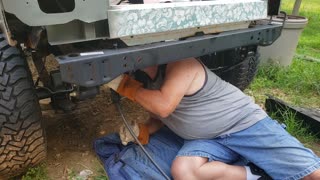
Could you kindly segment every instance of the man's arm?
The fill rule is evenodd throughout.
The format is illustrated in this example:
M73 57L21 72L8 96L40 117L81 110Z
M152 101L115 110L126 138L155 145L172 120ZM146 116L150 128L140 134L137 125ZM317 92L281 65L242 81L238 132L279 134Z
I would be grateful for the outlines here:
M184 95L193 94L203 86L204 78L200 83L196 83L195 82L196 86L191 86L197 77L199 70L204 73L202 66L194 57L189 59L183 60L167 64L166 74L164 82L160 90L150 90L142 88L138 89L135 95L135 101L137 102L149 111L159 116L164 118L171 114L175 109L180 102Z

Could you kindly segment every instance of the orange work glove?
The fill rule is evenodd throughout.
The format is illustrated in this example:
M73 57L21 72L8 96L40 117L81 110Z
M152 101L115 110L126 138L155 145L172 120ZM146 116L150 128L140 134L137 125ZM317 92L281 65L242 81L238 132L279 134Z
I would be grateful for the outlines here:
M139 123L139 124L135 122L132 122L131 125L130 125L134 133L137 137L139 141L140 141L142 145L148 144L149 140L149 131L147 126L143 124ZM130 142L134 142L135 140L132 135L131 135L129 131L124 124L120 127L119 133L121 141L123 145L127 145Z
M144 85L129 76L130 75L124 74L120 83L116 90L120 95L124 96L133 101L135 101L135 96L138 89Z
M148 144L149 140L149 131L148 127L144 124L139 123L138 125L139 127L139 134L138 139L141 143L143 145Z

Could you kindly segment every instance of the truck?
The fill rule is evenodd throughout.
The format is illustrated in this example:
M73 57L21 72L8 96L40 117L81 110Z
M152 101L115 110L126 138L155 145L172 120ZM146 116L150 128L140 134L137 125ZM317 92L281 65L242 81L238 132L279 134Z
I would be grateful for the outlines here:
M154 1L146 0L7 0L0 0L0 59L0 178L4 179L21 174L28 168L36 165L46 159L46 138L39 100L49 98L53 108L69 112L76 108L75 104L79 101L97 96L101 87L123 73L134 73L138 70L149 66L164 64L190 57L196 57L223 79L244 90L253 79L258 67L259 59L258 47L271 45L281 34L283 24L277 24L271 23L274 16L279 16L280 0L210 0L204 1L182 0ZM32 75L29 66L31 61L34 65L38 75ZM58 65L53 69L48 67L51 61L56 61Z

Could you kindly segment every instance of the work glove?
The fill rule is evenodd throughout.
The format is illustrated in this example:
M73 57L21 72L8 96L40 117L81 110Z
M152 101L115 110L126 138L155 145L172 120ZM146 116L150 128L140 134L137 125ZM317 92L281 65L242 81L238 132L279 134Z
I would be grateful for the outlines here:
M139 88L143 87L143 84L130 77L129 75L125 74L119 76L107 84L107 86L114 90L121 95L124 96L133 101L135 101L135 97L136 93Z
M133 122L131 123L131 127L134 133L137 137L141 144L144 145L148 144L149 140L149 131L147 126L143 124L139 123ZM130 133L126 126L123 124L120 128L119 133L122 144L126 146L129 142L134 142L135 140L131 134Z

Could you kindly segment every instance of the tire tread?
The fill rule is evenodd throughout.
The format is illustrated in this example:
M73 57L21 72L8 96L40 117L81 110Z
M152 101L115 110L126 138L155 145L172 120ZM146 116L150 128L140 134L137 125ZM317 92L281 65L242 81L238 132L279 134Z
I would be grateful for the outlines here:
M0 145L0 179L4 179L18 175L23 172L28 168L34 166L46 158L46 142L44 129L41 120L41 110L34 89L32 82L32 78L25 59L20 55L20 51L15 47L9 46L2 34L0 37L0 53L1 57L0 62Z

